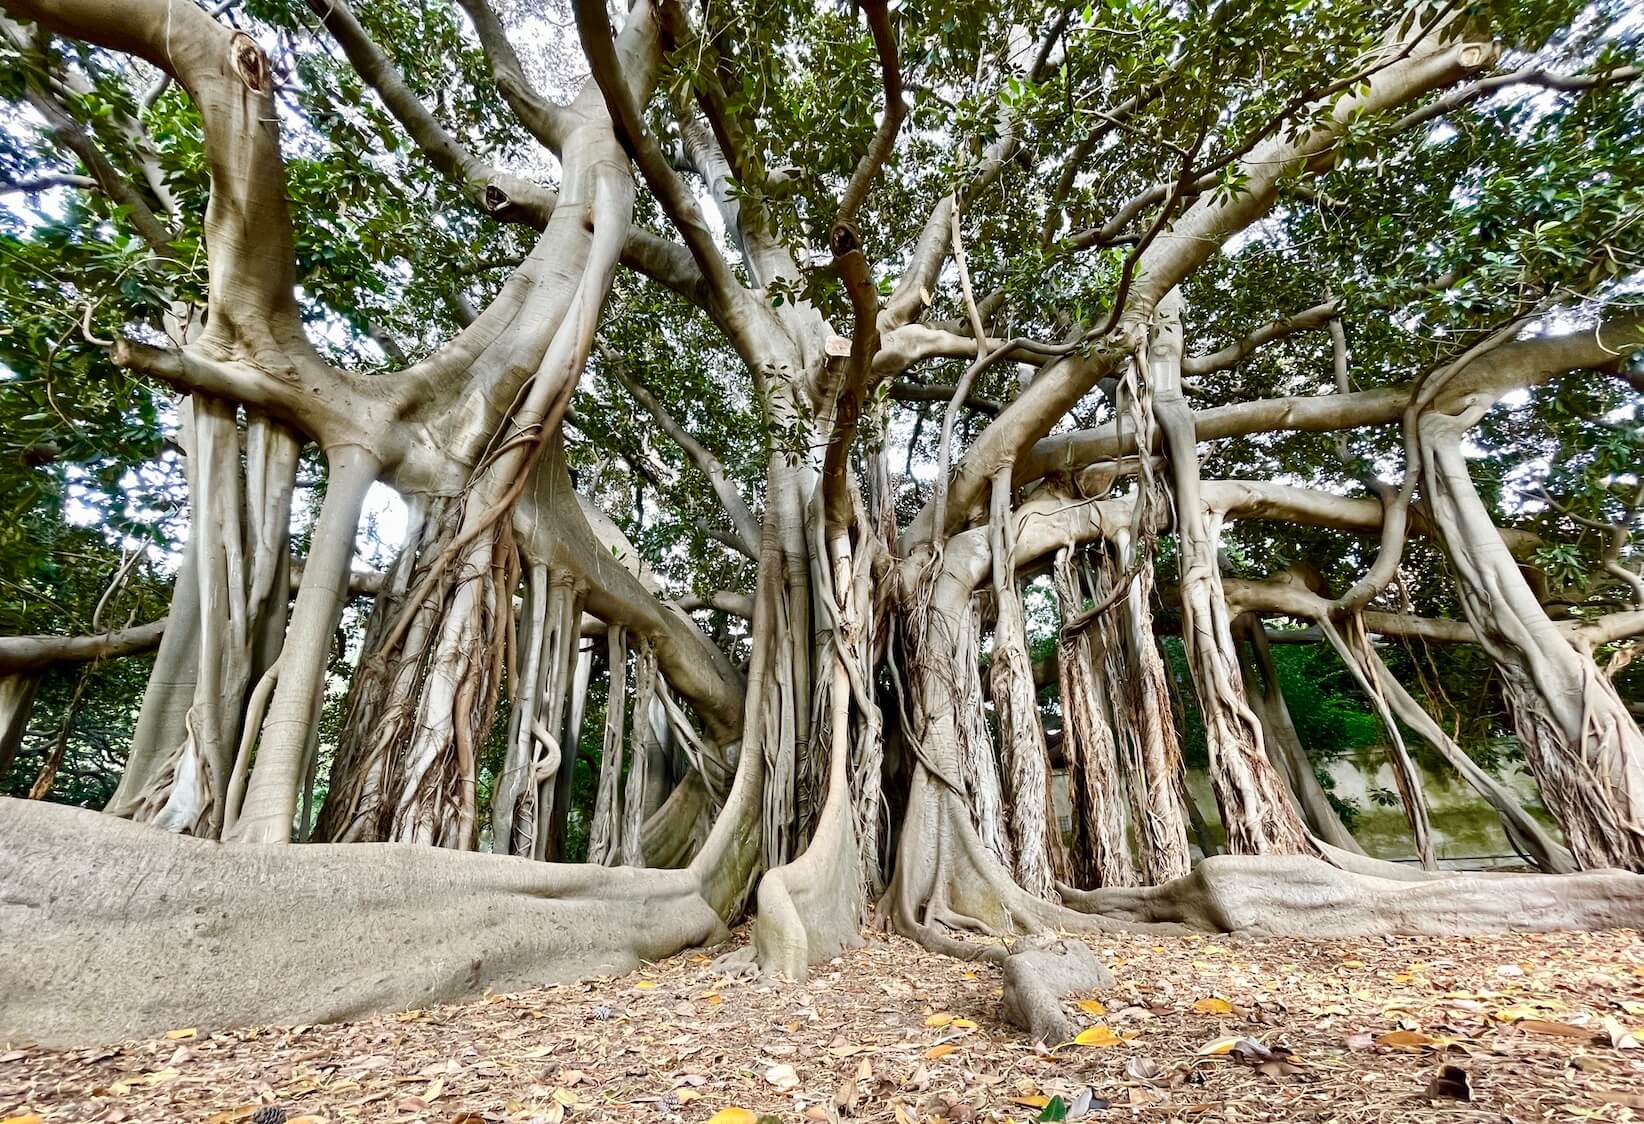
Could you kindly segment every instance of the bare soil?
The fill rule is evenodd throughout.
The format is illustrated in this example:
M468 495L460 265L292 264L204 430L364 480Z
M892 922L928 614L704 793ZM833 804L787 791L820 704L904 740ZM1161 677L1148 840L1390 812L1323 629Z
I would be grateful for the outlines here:
M1052 1119L1237 1121L1632 1120L1644 1102L1644 941L1634 931L1346 941L1115 936L1091 942L1118 982L1076 1011L1084 1042L1040 1049L1000 1017L1000 970L937 956L903 939L868 932L864 946L817 968L806 984L732 978L712 971L713 951L685 953L633 974L331 1026L230 1029L178 1027L166 1037L74 1051L0 1046L0 1124L83 1121L248 1121L261 1107L278 1106L291 1122L418 1121L458 1124L595 1120L754 1124L756 1120L987 1121Z

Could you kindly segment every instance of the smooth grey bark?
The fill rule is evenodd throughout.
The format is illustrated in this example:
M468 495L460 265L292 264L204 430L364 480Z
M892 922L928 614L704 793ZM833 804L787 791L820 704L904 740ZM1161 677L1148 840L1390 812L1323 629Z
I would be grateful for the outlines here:
M20 672L0 676L0 784L8 777L27 729L40 679L38 674Z
M1455 570L1464 610L1481 643L1502 676L1510 713L1544 798L1564 830L1573 854L1584 869L1611 867L1644 870L1644 734L1589 653L1577 650L1550 621L1493 525L1471 479L1460 445L1460 436L1483 411L1477 405L1460 416L1431 412L1420 420L1420 444L1436 523Z

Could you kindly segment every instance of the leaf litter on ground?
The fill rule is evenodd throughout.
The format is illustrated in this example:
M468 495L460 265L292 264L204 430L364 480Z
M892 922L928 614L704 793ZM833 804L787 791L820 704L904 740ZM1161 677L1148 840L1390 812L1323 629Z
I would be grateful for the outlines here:
M805 985L714 973L714 956L692 950L634 973L326 1026L161 1029L151 1039L66 1051L0 1042L0 1124L195 1120L239 1124L276 1107L290 1124L369 1122L456 1124L560 1124L567 1121L628 1120L672 1124L759 1124L771 1121L997 1122L1042 1119L1270 1119L1358 1122L1404 1119L1626 1120L1644 1104L1644 942L1631 932L1323 941L1105 934L1091 944L1117 977L1111 989L1069 998L1082 1038L1047 1051L1001 1020L999 970L932 954L902 939L864 931L865 945L815 967Z

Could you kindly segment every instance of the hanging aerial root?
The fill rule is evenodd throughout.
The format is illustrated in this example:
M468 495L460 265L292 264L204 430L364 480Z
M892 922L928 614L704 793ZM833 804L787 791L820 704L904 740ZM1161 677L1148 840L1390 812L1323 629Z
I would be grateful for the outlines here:
M398 844L246 847L181 837L90 811L34 802L0 799L0 927L9 935L0 966L0 1039L75 1046L152 1035L173 1027L334 1021L460 999L486 990L510 991L593 975L625 972L688 947L716 943L728 934L697 872L553 865L509 857Z

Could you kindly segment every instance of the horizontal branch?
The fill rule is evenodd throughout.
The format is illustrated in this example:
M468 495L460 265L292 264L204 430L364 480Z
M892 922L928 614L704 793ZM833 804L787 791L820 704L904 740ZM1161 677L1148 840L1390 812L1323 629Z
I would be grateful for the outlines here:
M75 636L39 635L0 636L0 675L45 670L60 664L82 663L140 655L158 647L168 623L168 618L161 618L147 623L97 634ZM350 595L374 595L382 588L382 573L354 571L349 576ZM292 559L290 586L293 596L300 585L303 566L301 559Z
M1506 344L1468 364L1449 381L1436 409L1470 396L1497 398L1512 390L1538 386L1568 371L1587 368L1615 369L1617 360L1644 343L1644 310L1628 309L1605 315L1597 327L1558 336L1535 337ZM1330 432L1398 421L1418 384L1407 383L1360 392L1263 399L1210 408L1194 412L1195 430L1200 441L1270 432ZM1136 450L1134 431L1111 422L1099 427L1047 438L1034 445L1017 465L1017 481L1025 483L1043 476L1133 454Z
M1274 613L1299 619L1314 620L1330 615L1332 601L1293 581L1258 581L1224 578L1224 588L1232 615L1247 611ZM1367 610L1362 614L1366 630L1374 634L1444 643L1477 643L1477 633L1467 621ZM1570 643L1588 649L1644 634L1644 611L1633 610L1609 614L1590 620L1565 619L1553 623ZM1269 637L1284 642L1312 642L1323 638L1315 629L1298 630L1273 630Z

